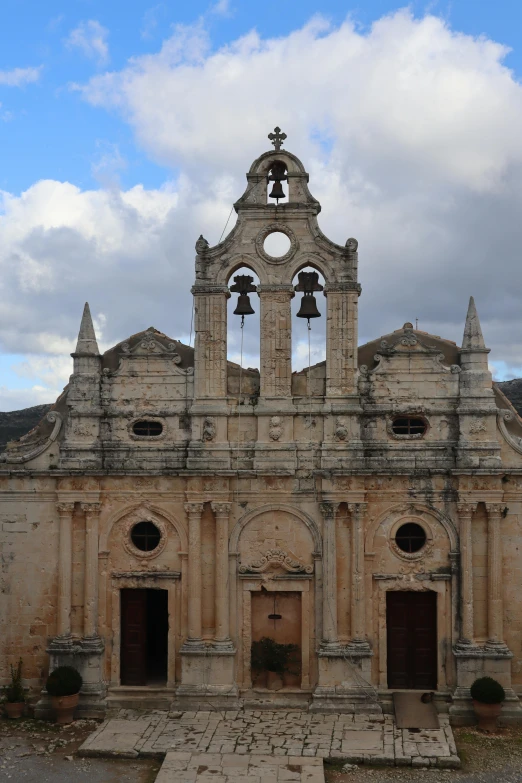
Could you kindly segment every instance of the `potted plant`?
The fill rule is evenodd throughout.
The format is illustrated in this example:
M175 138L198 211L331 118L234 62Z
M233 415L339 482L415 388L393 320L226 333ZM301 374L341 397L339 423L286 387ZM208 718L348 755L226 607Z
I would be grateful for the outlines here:
M22 681L22 659L20 658L16 668L12 664L10 665L11 683L5 689L5 700L4 705L8 718L13 719L17 719L21 717L23 713L25 705L25 696Z
M471 686L470 691L476 716L478 720L478 728L487 732L495 732L497 725L497 720L500 714L502 703L505 698L505 691L501 684L492 678L487 676L475 680Z
M267 672L266 687L271 690L279 690L283 685L283 679L285 672L291 672L289 665L291 661L295 657L298 650L298 646L294 644L286 644L278 643L273 639L269 637L264 637L260 640L252 642L251 653L251 665L252 671L258 673L255 679L263 671Z
M73 713L79 702L79 692L82 686L83 681L81 676L77 670L69 666L60 666L50 673L46 682L46 687L47 691L51 697L52 706L56 714L56 723L63 724L74 722Z

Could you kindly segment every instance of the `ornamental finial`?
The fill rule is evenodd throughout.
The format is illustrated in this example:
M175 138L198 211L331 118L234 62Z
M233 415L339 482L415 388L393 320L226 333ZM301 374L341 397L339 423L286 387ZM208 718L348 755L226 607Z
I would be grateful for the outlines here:
M274 129L274 133L269 133L268 136L276 151L279 151L284 141L287 137L286 133L281 133L280 127L276 126Z

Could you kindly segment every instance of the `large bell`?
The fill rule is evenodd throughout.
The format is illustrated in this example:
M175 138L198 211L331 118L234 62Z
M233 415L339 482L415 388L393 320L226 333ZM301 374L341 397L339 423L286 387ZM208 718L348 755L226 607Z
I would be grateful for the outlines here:
M308 319L320 317L320 313L317 307L314 291L323 291L323 286L319 284L319 278L317 272L306 272L304 271L299 273L298 278L299 282L295 289L298 292L303 292L303 296L297 317Z
M297 312L297 317L310 319L320 317L321 315L317 307L315 296L311 293L305 293L301 301L301 305L298 314Z
M269 195L269 197L277 200L285 198L285 194L280 180L275 180L272 189Z
M240 294L238 298L237 306L233 314L243 316L248 315L256 313L255 312L251 305L249 297L247 294Z
M234 277L234 285L230 287L230 291L239 294L238 301L234 314L242 316L242 321L245 315L255 314L255 312L251 305L248 294L257 290L255 285L253 285L253 277L246 275L239 275Z

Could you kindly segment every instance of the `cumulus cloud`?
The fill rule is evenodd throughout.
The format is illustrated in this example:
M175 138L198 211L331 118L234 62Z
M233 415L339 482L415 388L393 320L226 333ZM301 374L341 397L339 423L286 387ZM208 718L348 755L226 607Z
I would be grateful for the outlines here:
M152 324L178 339L189 337L195 238L202 232L212 245L218 241L233 203L246 187L244 175L254 158L269 147L266 135L278 123L289 136L284 146L302 158L310 174L310 190L321 203L320 228L342 245L349 235L359 239L361 294L359 336L363 342L419 319L419 328L460 342L470 293L475 296L493 367L502 376L522 374L520 248L522 244L522 88L504 62L508 49L493 41L459 34L434 15L415 20L407 10L380 19L366 32L357 31L350 20L335 28L319 17L285 37L266 40L253 32L219 49L213 49L204 23L175 28L156 54L133 58L122 71L95 76L81 91L92 105L120 112L133 127L137 141L153 159L176 171L176 177L155 191L138 186L122 192L114 182L103 191L83 191L66 182L41 181L19 196L4 194L0 213L0 263L1 267L0 336L5 351L45 353L47 341L74 340L84 300L88 299L94 312L105 313L104 339L110 344ZM245 335L246 364L256 353L256 328L252 324ZM321 356L322 330L314 324L311 363ZM294 346L297 366L307 365L308 345L301 340ZM236 359L239 351L239 333L232 332L231 349Z
M0 70L0 85L12 87L21 87L31 83L37 82L40 77L43 65L38 67L16 68L9 70Z
M107 40L109 31L96 20L81 21L78 26L72 30L65 41L66 45L69 49L78 49L88 58L95 61L99 66L103 66L107 64L109 60L109 50Z

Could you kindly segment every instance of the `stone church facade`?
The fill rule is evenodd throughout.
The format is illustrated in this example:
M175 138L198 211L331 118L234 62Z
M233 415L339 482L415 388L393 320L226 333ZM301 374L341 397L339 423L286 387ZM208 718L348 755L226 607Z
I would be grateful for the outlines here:
M81 705L84 714L101 714L110 706L126 705L213 709L275 705L374 713L389 708L393 689L434 690L438 705L458 723L471 720L470 683L488 673L506 687L503 721L522 721L522 421L492 380L476 308L471 299L461 345L414 329L411 324L357 348L358 246L352 238L343 247L329 240L318 227L319 204L310 194L305 166L284 148L277 128L273 150L262 154L249 169L245 194L234 204L239 219L230 234L213 248L201 236L196 245L194 296L195 349L191 349L151 327L100 355L88 306L83 314L70 382L44 420L26 436L9 444L0 462L0 534L2 562L0 677L7 682L9 664L20 657L40 715L48 713L48 700L41 688L50 667L72 662L84 675ZM291 299L312 294L318 278L295 278L310 266L323 276L326 301L326 362L292 374ZM257 290L240 279L234 290L248 296L260 314L260 370L243 369L227 360L227 303L234 273L246 266L259 277ZM265 637L298 646L294 670L272 690L265 673L251 671L251 644ZM265 250L265 239L275 231L287 235L289 250L278 258ZM274 203L268 193L271 184L288 190L288 199Z

